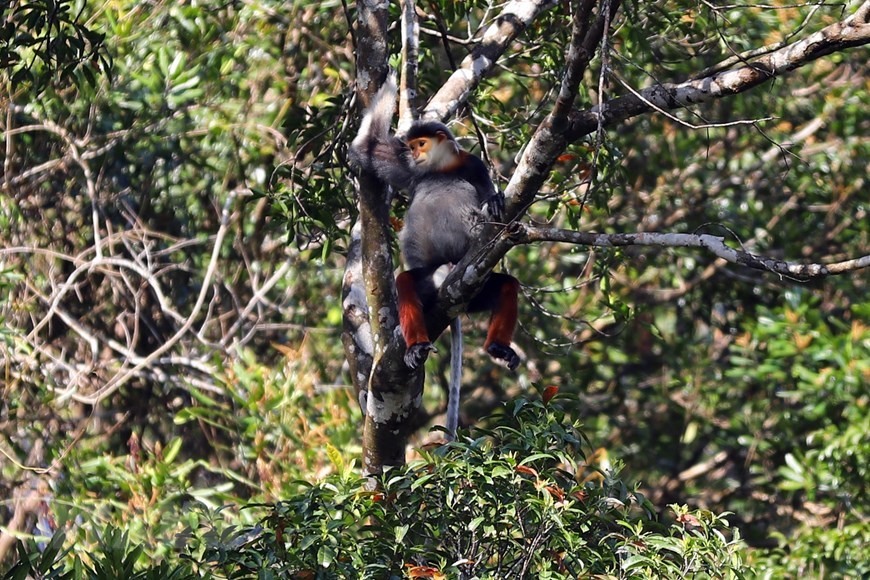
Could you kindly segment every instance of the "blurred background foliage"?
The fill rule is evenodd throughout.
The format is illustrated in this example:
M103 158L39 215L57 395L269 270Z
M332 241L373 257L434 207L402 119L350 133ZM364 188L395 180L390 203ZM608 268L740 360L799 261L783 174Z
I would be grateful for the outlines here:
M16 513L28 515L16 532L41 536L63 528L74 552L86 558L107 524L122 525L146 561L175 554L175 534L216 518L228 525L254 525L265 513L238 505L287 499L337 471L335 452L349 461L358 455L360 415L346 372L340 338L342 256L355 213L345 147L357 124L354 93L353 8L340 2L73 2L4 2L0 46L3 146L0 185L0 391L0 522L11 523ZM629 248L617 252L544 244L514 249L503 265L525 284L518 345L527 359L515 377L481 357L482 321L468 323L463 421L470 425L539 385L558 385L567 411L600 453L625 465L620 476L635 483L666 520L673 502L723 513L741 533L756 569L776 578L784 571L854 578L868 571L862 548L870 543L867 484L870 474L870 305L865 272L808 283L737 268L692 250ZM641 116L573 146L562 157L528 219L587 231L620 232L655 231L716 233L759 254L798 261L839 260L868 253L870 97L866 47L832 55L751 92L674 114ZM739 52L794 40L844 17L842 5L760 6L625 2L606 58L615 75L599 86L600 58L594 61L577 103L583 109L630 87L685 80ZM570 28L563 2L535 22L470 100L455 130L464 146L491 159L502 186L558 85ZM420 94L431 95L468 51L474 35L499 9L488 1L422 1ZM448 359L443 354L431 359L426 405L434 425L443 411Z

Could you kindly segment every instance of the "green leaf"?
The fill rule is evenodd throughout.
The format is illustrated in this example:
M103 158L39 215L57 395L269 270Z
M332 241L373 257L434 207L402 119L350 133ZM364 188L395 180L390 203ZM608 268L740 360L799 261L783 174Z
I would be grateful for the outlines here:
M345 469L345 463L340 451L331 443L327 441L326 446L326 452L328 457L330 461L339 473L343 473Z
M335 558L335 552L333 548L328 545L324 544L319 548L317 556L317 564L324 568L328 568L333 562Z
M166 447L163 452L163 458L166 463L172 463L177 456L181 448L184 440L180 437L175 437L177 438L172 439Z
M307 550L309 548L318 541L320 540L320 536L311 535L307 535L302 538L299 543L299 549L303 550Z
M394 527L395 541L398 544L402 544L404 539L410 528L409 525L401 525L403 526L398 526Z

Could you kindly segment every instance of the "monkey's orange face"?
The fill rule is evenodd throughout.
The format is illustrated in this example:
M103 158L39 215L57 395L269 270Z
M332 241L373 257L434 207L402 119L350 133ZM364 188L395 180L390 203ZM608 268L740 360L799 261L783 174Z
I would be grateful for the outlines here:
M434 145L432 137L420 137L411 140L407 143L410 149L413 157L418 164L425 163L427 158L431 151Z
M453 142L443 132L439 132L434 135L417 137L408 141L408 146L417 165L434 168L439 166L452 156L455 148L446 146Z

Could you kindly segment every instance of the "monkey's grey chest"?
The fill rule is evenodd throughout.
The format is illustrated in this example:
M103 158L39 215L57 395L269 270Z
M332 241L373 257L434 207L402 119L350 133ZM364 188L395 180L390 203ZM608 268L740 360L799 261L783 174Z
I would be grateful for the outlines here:
M480 211L477 205L477 195L473 186L464 180L446 176L439 178L429 176L414 188L411 204L406 213L404 226L399 236L401 252L407 268L429 267L458 262L468 250L473 229L480 219Z

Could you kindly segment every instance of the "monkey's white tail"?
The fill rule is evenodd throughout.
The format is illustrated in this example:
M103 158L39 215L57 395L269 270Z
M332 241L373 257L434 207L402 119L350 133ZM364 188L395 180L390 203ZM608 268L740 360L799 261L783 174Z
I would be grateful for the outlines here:
M462 358L463 344L461 322L460 318L457 317L452 320L450 325L451 331L451 366L450 379L448 391L448 400L446 424L447 434L447 438L451 441L455 439L458 426L461 382L462 374Z
M351 146L358 148L363 147L366 139L370 137L384 137L388 134L396 106L397 87L394 74L392 72L373 99L365 113L357 135Z

